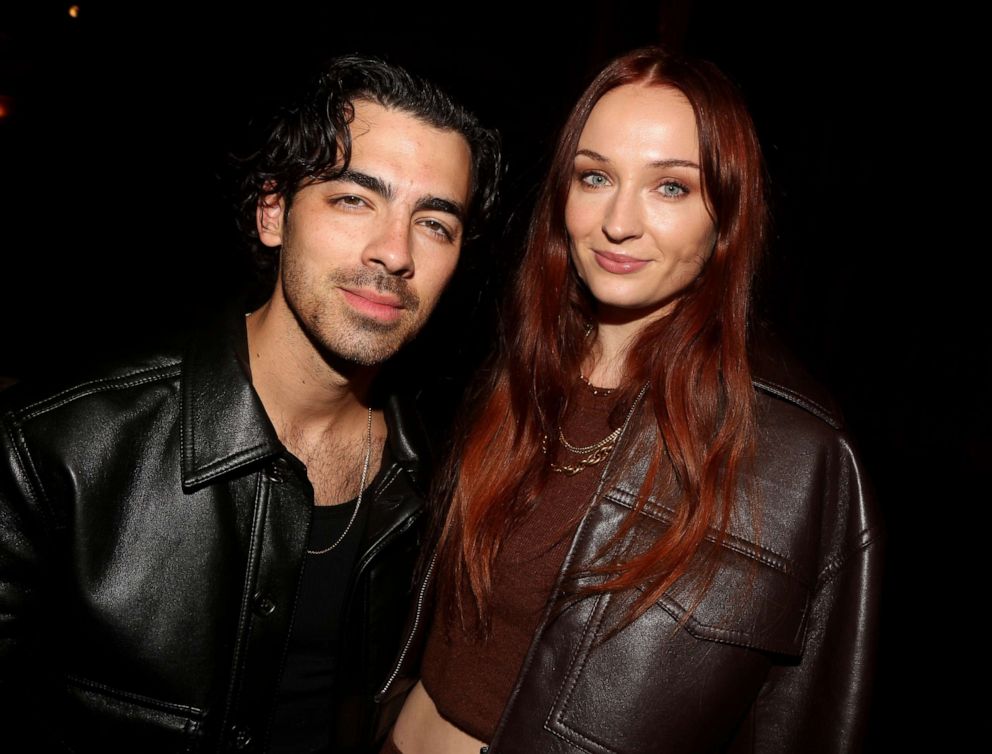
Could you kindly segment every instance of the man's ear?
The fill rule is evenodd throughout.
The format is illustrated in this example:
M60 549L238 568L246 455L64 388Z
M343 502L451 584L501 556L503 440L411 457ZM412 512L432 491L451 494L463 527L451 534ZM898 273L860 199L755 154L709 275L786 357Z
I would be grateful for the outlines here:
M285 214L285 202L281 195L275 194L267 194L260 197L257 207L256 216L257 230L260 241L265 245L271 247L277 247L282 245Z

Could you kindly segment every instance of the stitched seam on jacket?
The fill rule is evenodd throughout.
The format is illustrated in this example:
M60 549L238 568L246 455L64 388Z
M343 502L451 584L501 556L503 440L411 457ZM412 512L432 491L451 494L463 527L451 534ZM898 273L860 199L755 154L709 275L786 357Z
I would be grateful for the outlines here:
M383 548L399 527L404 531L409 527L411 521L416 520L420 515L419 513L412 517L408 517L388 531L376 542L374 547L368 551L367 556L362 562L355 564L356 572L364 569L365 565L373 559ZM397 462L390 469L382 482L373 493L373 499L377 499L398 476L403 467Z
M569 703L573 692L592 653L592 644L590 643L585 652L578 667L574 672L568 685L568 689L561 701L561 708L555 722L581 740L611 752L615 750L609 745L582 733L565 722L563 717L564 709ZM586 637L590 631L597 632L605 617L608 605L603 606L602 613L596 618L596 611L599 607L599 603L603 600L609 601L610 595L601 595L593 609L593 615L583 632L579 647L585 646ZM558 708L562 690L561 688L552 707L551 715ZM550 721L550 714L545 725Z
M828 562L818 575L815 594L828 584L849 564L853 557L865 551L873 544L882 538L883 532L881 526L875 525L862 530L858 534L859 541L850 549Z
M412 525L422 517L424 511L417 511L404 519L384 535L380 539L372 549L368 551L368 557L364 559L361 565L363 569L367 563L371 562L386 546L398 536L409 530Z
M559 719L558 723L564 728L569 731L572 735L589 744L591 744L610 752L615 752L615 749L611 746L588 736L578 731ZM570 741L570 745L575 745L576 741Z
M376 557L381 550L399 535L409 530L412 525L423 516L423 511L417 511L406 518L399 524L382 537L373 549L368 552L368 557L362 562L362 567Z
M787 400L815 415L835 429L840 429L842 425L833 415L831 411L817 402L782 385L766 379L762 378L755 380L753 384L771 394Z
M79 688L95 690L121 698L127 701L135 702L147 707L153 707L168 712L188 715L193 714L201 716L205 716L205 711L192 706L162 701L131 692L123 690L101 683L67 674L66 679Z
M576 748L589 754L596 754L595 752L571 738L567 737L559 731L550 728L546 721L543 727L548 732L571 747ZM581 734L576 733L577 737L582 737ZM590 743L596 743L594 740Z
M697 640L739 647L744 646L748 648L792 655L796 651L794 646L772 641L763 641L759 638L755 638L754 634L742 631L703 624L691 618L683 629ZM667 598L678 607L674 608L660 600L651 605L662 610L677 621L686 611L675 599ZM806 599L804 605L800 620L800 626L805 623L810 600ZM739 637L737 641L727 637ZM706 635L711 632L715 635ZM687 627L691 625L693 630Z
M728 534L723 539L720 546L744 556L762 563L773 569L796 579L805 585L809 586L793 567L791 559L784 555L766 546L750 542L734 535ZM611 492L605 495L606 499L634 511L634 506L629 502L618 497ZM647 506L643 506L639 512L662 523L668 523L664 517L652 510ZM716 543L716 535L707 535L706 540ZM665 507L655 503L659 507ZM770 558L769 554L775 558ZM671 513L669 509L665 510Z
M206 477L210 476L216 471L231 471L251 463L255 461L259 460L255 454L258 450L268 447L264 444L258 444L246 449L238 452L226 458L215 461L205 466L201 467L200 472L191 481L198 483L202 482Z
M567 699L571 694L571 686L574 686L577 681L577 675L581 672L581 668L572 672L571 675L573 680L566 679L566 683L561 686L556 694L546 722L550 721L559 705L567 703ZM602 594L593 606L592 613L583 628L579 641L575 643L575 647L569 659L569 667L575 667L576 659L585 644L585 638L590 630L592 630L592 625L596 620L596 611L598 607L598 603L602 598ZM563 694L566 698L562 699Z
M70 403L78 399L109 389L115 390L126 389L178 376L179 368L176 364L165 367L161 366L138 371L130 375L100 379L82 383L25 407L18 412L18 416L22 421L26 421Z
M399 474L402 469L402 465L398 462L394 461L383 478L372 493L374 499L381 495L386 488Z
M27 446L22 427L18 424L16 428L7 426L7 432L10 443L21 471L28 481L29 493L38 507L44 509L44 514L48 519L51 526L55 529L61 528L53 506L45 490L38 472Z
M263 474L258 474L256 491L253 509L252 528L242 600L239 610L239 615L231 673L229 680L229 692L226 700L222 725L222 730L226 731L230 726L230 720L236 701L240 697L244 666L246 661L244 655L246 646L250 644L252 629L252 622L250 616L250 603L252 590L252 581L257 575L254 560L260 544L262 524L256 521L262 511L264 498L266 494L266 481Z
M523 680L530 671L540 641L549 624L552 607L550 600L543 610L541 619L526 653L510 696L497 724L491 745L498 742L523 684ZM580 520L576 533L566 554L552 591L551 600L559 593L564 582L564 574L570 567L576 553L576 544L584 534L589 520L589 512L602 499L605 480L611 469L612 456L605 463L594 493L590 501L589 508ZM623 442L630 424L630 416L623 425L618 442ZM646 384L635 401L640 403L647 388Z
M287 636L292 638L299 614L298 607L307 565L307 559L304 555L294 592L294 598L289 607L290 618ZM277 678L282 679L288 662L288 656L290 652L290 641L285 641L282 649ZM269 725L263 745L263 751L267 751L270 747L273 734L273 726ZM309 546L309 542L304 546Z

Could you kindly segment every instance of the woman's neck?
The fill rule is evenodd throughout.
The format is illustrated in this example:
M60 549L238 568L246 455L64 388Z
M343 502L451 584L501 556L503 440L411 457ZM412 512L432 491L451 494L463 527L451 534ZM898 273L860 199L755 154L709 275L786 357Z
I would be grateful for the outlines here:
M607 325L600 323L591 334L593 341L592 346L583 364L582 373L591 384L606 388L615 388L623 382L626 364L627 349L640 330Z
M591 336L594 340L591 348L583 363L582 373L591 384L606 388L613 388L618 386L624 381L628 350L635 342L643 330L654 321L668 314L672 307L668 306L639 316L629 311L600 311L598 319Z

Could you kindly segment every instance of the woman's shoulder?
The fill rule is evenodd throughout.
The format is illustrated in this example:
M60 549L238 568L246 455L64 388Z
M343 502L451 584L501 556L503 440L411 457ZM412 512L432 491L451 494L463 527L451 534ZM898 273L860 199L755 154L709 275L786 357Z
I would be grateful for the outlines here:
M753 384L756 390L759 407L766 408L777 403L783 403L815 418L833 430L843 430L844 420L839 406L829 390L815 379L774 332L767 326L755 327L750 343L749 358Z
M761 510L760 539L764 546L785 555L792 563L802 563L811 584L824 578L824 560L835 565L876 538L881 526L878 513L856 444L845 429L842 415L830 392L816 382L779 341L766 330L754 344L752 360L753 383L756 390L758 435L751 490ZM818 561L817 572L808 571Z

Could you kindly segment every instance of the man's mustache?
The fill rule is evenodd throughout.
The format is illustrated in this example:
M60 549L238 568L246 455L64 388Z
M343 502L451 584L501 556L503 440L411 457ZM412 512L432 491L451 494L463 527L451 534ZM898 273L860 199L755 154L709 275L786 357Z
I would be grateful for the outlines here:
M360 269L351 271L336 271L330 275L331 282L341 287L374 289L376 292L394 295L399 299L402 307L411 311L417 310L420 305L420 300L416 293L410 289L408 282L403 278L367 269Z

